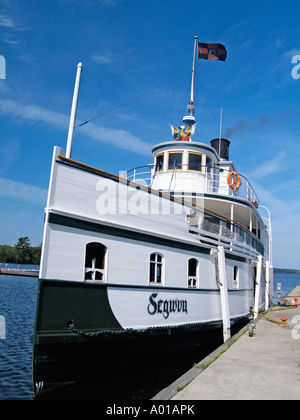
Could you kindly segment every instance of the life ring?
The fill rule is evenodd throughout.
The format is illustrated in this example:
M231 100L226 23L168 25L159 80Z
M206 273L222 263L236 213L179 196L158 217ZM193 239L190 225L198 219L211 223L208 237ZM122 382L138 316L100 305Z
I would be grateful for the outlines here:
M227 178L227 182L230 188L235 191L236 190L241 186L241 180L237 172L233 171L232 171L228 173Z

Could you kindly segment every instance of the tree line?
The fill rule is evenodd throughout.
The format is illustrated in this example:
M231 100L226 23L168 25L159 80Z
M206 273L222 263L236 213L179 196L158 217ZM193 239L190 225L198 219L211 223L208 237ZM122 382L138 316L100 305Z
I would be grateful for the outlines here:
M278 273L291 274L300 274L300 270L296 269L286 269L278 268L274 268L274 273Z
M30 264L40 265L41 244L38 246L31 246L29 238L27 237L20 237L17 242L14 246L4 245L0 245L0 262L3 263Z

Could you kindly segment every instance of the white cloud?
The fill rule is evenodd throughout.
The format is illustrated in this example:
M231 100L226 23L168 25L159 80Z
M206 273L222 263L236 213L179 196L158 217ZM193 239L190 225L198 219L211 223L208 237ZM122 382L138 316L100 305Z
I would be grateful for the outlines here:
M76 135L85 135L100 143L107 143L124 150L129 150L139 154L148 155L151 149L151 145L133 135L128 131L98 126L92 123L89 123L76 129ZM56 128L66 130L68 129L69 121L69 116L34 105L23 105L18 102L7 99L0 99L0 113L12 115L23 120L39 122L44 122ZM81 122L77 121L78 126Z
M17 28L15 23L11 18L4 15L0 15L0 26L13 29Z
M298 55L300 54L300 49L298 48L293 48L293 49L285 53L284 52L284 56L290 58L291 60L293 56Z
M128 150L144 155L148 155L151 149L151 145L141 140L133 135L127 131L118 129L111 129L98 126L92 123L89 123L81 128L82 132L86 135L101 143L102 142L108 143L117 147L121 149Z
M286 155L286 151L283 151L279 153L272 159L270 161L264 162L257 167L253 172L249 174L249 178L252 179L262 178L262 177L270 175L276 173L278 173L279 167L281 171L285 168L283 168L285 160Z
M0 178L0 195L3 196L10 197L16 199L20 201L25 201L34 204L42 205L46 205L47 194L47 190L32 185L10 180L4 178Z
M6 28L11 30L14 31L22 31L27 30L26 28L21 26L20 24L16 23L14 19L6 15L2 14L0 14L0 27Z
M114 60L114 58L115 56L111 54L105 55L94 54L92 57L92 60L98 64L102 65L103 64L111 64Z
M62 114L45 109L38 106L30 105L24 105L15 101L7 99L0 99L0 113L12 115L18 117L23 120L42 121L50 124L56 127L61 128L66 128L68 125L68 117Z

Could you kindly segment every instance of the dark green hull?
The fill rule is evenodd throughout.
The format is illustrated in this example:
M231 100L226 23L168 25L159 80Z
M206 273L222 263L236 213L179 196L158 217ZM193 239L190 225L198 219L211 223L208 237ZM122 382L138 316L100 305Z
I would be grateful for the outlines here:
M35 395L39 391L55 387L66 383L75 382L105 373L144 364L158 360L169 354L199 347L211 346L213 342L222 343L222 322L189 324L180 326L148 328L144 330L122 329L110 308L106 285L44 280L39 280L39 287L35 329L33 340L33 382Z

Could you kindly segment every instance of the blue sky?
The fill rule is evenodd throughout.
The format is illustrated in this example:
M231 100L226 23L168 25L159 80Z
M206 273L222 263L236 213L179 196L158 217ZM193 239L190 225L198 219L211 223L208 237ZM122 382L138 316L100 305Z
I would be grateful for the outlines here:
M179 125L184 114L189 95L194 36L198 36L201 42L223 43L229 53L225 62L197 60L196 118L198 123L194 140L206 143L219 135L219 114L223 108L223 136L231 140L230 155L240 173L249 178L263 205L269 208L272 214L274 253L274 267L299 268L300 205L298 161L300 126L300 81L292 77L292 57L300 53L299 21L300 5L293 1L241 1L161 0L0 0L0 54L6 59L6 79L0 80L0 137L1 153L0 176L0 244L14 244L20 236L29 236L32 245L37 245L42 241L43 219L53 146L58 145L65 148L77 63L83 63L77 123L105 114L76 130L72 158L113 173L152 162L151 146L172 139L169 124Z

